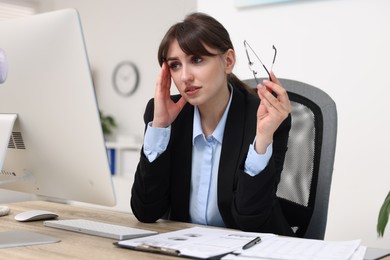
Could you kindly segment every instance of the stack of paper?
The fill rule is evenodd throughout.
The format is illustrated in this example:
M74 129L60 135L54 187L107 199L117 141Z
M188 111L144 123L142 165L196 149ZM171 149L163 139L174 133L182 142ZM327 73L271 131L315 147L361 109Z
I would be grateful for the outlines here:
M141 238L120 241L114 244L118 246L143 251L204 259L222 255L225 260L232 259L236 260L261 259L280 259L287 260L291 259L314 260L362 260L365 252L365 248L360 246L360 240L346 241L328 241L296 238L286 237L268 234L204 227L195 227L177 231L164 233ZM260 242L246 249L242 249L244 245L258 237L262 238Z
M288 260L292 259L307 260L361 260L364 258L365 248L360 246L360 240L344 241L328 241L308 239L294 238L288 237L276 236L274 237L265 237L260 244L258 244L246 250L241 249L234 252L234 254L230 254L223 258L225 260L235 259L233 260L254 258L261 259L275 259Z

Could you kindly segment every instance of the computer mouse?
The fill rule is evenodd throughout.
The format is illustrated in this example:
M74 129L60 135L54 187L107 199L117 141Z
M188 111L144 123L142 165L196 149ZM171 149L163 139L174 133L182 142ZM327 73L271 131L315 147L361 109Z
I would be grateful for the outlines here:
M18 214L15 216L15 220L22 222L32 221L43 220L53 219L58 217L59 216L55 213L49 211L43 210L29 210L31 211L26 211Z
M10 208L6 206L0 206L0 216L5 216L9 214L10 210Z

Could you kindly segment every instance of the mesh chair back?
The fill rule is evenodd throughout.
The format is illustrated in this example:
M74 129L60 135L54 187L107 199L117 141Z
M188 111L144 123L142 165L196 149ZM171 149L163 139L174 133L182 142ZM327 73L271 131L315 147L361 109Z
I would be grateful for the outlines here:
M327 214L336 140L337 118L336 106L333 100L323 91L310 85L297 81L285 79L279 79L284 87L287 91L291 102L292 110L291 114L292 122L288 144L288 149L285 160L280 182L278 186L277 194L283 211L290 225L298 237L324 239L327 218ZM256 86L255 80L246 80L245 82L252 87Z

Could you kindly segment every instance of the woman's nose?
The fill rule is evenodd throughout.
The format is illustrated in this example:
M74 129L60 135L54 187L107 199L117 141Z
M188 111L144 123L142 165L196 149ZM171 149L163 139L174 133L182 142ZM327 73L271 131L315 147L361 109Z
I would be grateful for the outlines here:
M192 81L193 79L193 75L190 67L188 66L184 66L182 67L181 80L184 82Z

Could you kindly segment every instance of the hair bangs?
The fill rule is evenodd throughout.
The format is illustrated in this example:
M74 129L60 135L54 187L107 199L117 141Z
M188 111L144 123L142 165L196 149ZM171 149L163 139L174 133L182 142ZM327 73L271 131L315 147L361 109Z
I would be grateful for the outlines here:
M198 29L198 31L195 26L190 24L183 24L176 32L176 40L177 40L180 47L183 51L185 53L188 55L203 56L213 56L216 54L209 52L205 46L205 40L202 39L204 34Z

